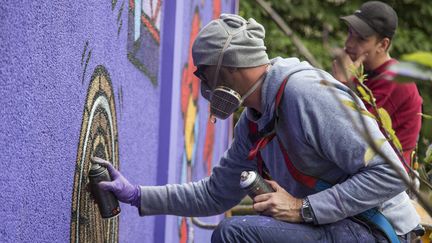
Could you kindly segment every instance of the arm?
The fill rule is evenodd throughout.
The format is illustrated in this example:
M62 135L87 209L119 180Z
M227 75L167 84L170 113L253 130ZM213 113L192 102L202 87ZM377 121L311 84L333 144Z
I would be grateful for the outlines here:
M212 175L199 181L182 184L170 184L162 186L139 186L133 185L117 170L107 161L97 158L92 158L93 162L101 164L107 168L112 178L112 182L100 182L99 185L101 189L113 192L119 201L130 204L139 208L139 212L141 216L145 215L168 214L186 216L205 216L218 214L223 212L235 205L245 196L246 192L239 187L240 175L243 170L256 170L256 162L247 160L247 155L251 145L247 137L247 126L237 126L235 132L235 138L231 146L220 160L220 165L214 167ZM243 116L243 123L245 123L245 117Z
M240 175L243 170L251 170L256 169L256 163L252 161L247 161L247 154L250 144L246 136L247 132L245 126L237 125L235 131L234 141L220 160L220 164L213 169L211 176L196 182L192 182L184 184L179 184L160 186L140 186L141 194L140 215L146 215L167 214L187 216L206 216L221 213L235 205L245 196L245 192L239 187ZM247 120L243 116L239 124Z
M330 87L323 86L316 83L317 87L301 93L300 102L304 102L306 109L301 115L304 136L308 144L312 147L327 160L332 161L335 165L343 170L350 176L347 180L328 189L309 196L309 199L318 223L322 224L334 222L347 217L353 216L370 208L376 207L385 201L397 195L405 190L405 186L394 170L381 158L376 156L365 162L365 154L368 146L363 138L356 132L352 123L348 118L338 102L330 91ZM374 140L384 139L375 121L369 117L365 117L368 126ZM385 142L381 147L382 151L398 165L400 170L404 171L398 158L389 144ZM346 87L338 86L335 90L339 97L344 100L353 101L346 91ZM357 112L348 108L358 126L362 128Z

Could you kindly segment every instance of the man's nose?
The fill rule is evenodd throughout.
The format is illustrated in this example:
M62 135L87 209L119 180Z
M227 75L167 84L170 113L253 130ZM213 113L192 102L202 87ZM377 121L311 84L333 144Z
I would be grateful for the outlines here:
M346 49L352 49L354 46L355 45L353 39L349 36L348 36L345 42L345 45Z

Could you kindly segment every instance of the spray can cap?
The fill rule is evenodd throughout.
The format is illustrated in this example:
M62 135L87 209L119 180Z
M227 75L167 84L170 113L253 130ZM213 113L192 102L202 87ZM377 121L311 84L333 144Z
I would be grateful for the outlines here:
M244 171L241 173L240 180L240 184L241 188L245 188L251 185L255 180L257 176L256 172L252 171Z
M93 163L92 161L91 166L89 173L89 176L97 176L102 173L106 170L106 168L96 163Z

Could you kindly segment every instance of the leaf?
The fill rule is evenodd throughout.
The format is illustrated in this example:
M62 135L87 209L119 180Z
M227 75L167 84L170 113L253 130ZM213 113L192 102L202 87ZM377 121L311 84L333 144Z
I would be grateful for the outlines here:
M427 147L426 155L424 161L426 163L431 163L432 161L432 145L429 145L428 149Z
M392 121L390 116L387 111L383 108L379 108L378 111L378 113L383 124L382 124L383 126L387 131L392 130Z
M432 81L432 70L425 67L420 64L415 63L411 62L400 62L395 64L394 64L389 67L390 68L388 69L398 75L394 78L395 81L400 82L411 82L421 80L428 81Z
M341 102L343 103L343 104L349 108L356 111L358 110L356 108L357 106L353 101L345 100ZM365 110L360 108L361 110L361 114L367 116L376 120L376 117L372 114L369 112Z
M432 68L432 53L428 52L415 52L413 53L402 55L402 60L411 62L423 65L427 67Z
M383 108L379 108L378 111L378 115L380 118L383 127L390 137L389 138L395 147L400 151L402 151L402 146L398 138L397 137L395 132L392 127L392 121L390 116L387 111Z
M349 73L357 79L359 83L363 84L363 83L365 80L367 75L365 74L364 73L364 67L362 63L359 67L356 68L353 64L348 67L348 69Z
M430 120L432 119L432 116L430 115L425 114L421 113L418 113L418 115L420 115L424 118Z
M364 157L364 162L366 166L367 166L372 159L376 154L374 150L370 147L369 146L366 150ZM380 148L384 142L388 141L387 140L383 138L382 138L374 141L375 144L377 148Z
M370 104L372 104L372 98L367 92L361 85L357 85L357 87L356 87L360 94L361 98Z

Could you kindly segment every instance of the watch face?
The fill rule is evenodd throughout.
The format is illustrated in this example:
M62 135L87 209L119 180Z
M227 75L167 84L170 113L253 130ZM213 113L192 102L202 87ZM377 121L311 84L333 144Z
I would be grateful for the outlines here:
M304 221L310 223L308 222L313 222L313 217L309 201L305 199L303 202L301 211L301 215Z
M308 208L304 208L304 216L303 214L304 218L308 219L312 219L311 210L310 212L310 207L306 207Z

